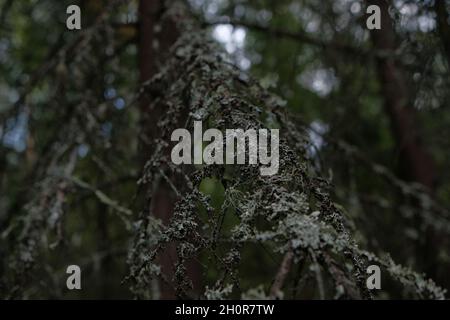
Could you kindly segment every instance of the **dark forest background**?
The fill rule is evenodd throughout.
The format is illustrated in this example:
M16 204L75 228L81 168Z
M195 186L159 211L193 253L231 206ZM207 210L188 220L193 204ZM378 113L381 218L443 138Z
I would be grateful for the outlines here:
M324 0L256 0L124 1L0 0L0 297L5 298L350 298L443 298L441 288L450 289L450 211L450 111L450 2L445 0ZM215 168L173 168L167 160L171 128L192 127L192 119L208 119L210 127L237 125L278 127L287 147L282 146L283 169L278 180L260 181L243 169ZM382 266L382 290L367 292L364 287L366 265ZM382 11L382 30L367 31L365 10L368 4L378 4ZM66 30L66 7L74 3L82 9L82 31ZM66 268L73 263L82 268L82 291L66 290Z

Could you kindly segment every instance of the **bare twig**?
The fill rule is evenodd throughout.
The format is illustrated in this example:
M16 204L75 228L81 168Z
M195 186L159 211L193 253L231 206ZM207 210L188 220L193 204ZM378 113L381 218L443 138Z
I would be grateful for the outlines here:
M280 296L280 293L286 279L286 278L290 271L292 266L294 255L293 249L289 249L286 253L279 268L276 276L271 288L270 292L270 296L273 300L274 299Z

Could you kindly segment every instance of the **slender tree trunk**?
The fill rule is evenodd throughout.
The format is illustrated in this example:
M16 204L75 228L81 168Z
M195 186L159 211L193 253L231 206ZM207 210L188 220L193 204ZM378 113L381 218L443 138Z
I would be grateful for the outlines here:
M140 85L150 79L158 73L160 66L164 65L164 61L168 55L169 49L176 40L178 35L175 22L163 18L165 10L165 1L161 0L140 0L139 7L139 57ZM148 98L144 96L140 102L141 124L141 134L140 149L143 165L149 159L154 151L156 146L152 143L154 138L158 136L158 121L165 111L161 105L155 104L151 110L149 108L150 102ZM151 213L167 225L172 217L174 206L173 206L177 199L168 185L163 181L157 181L152 197ZM165 299L175 298L175 292L170 284L174 274L174 267L176 260L176 248L175 243L167 246L166 250L159 260L161 267L163 276L168 282L160 281L160 298ZM200 283L200 277L198 265L190 262L187 267L187 269L194 286L194 290L199 289Z
M433 159L426 149L421 140L416 115L416 111L412 105L406 73L396 62L394 57L385 57L377 60L379 78L385 101L385 109L390 119L393 132L399 151L399 158L400 173L404 179L417 182L425 186L431 195L434 193L436 177L435 164ZM369 5L378 5L381 9L382 21L380 30L372 30L371 34L373 45L376 50L392 52L397 49L396 36L392 20L389 14L389 3L384 0L368 0ZM422 266L429 276L435 276L437 267L436 258L437 246L440 244L431 230L427 230L422 245L418 248L419 254L422 258ZM418 224L419 229L422 222L420 218Z
M159 53L158 47L160 38L156 32L161 19L163 1L159 0L147 1L149 0L141 0L139 4L139 60L140 82L141 85L156 74L158 70L158 65L157 65ZM140 149L143 165L150 158L151 154L154 150L151 139L155 136L158 118L164 110L149 110L149 99L144 95L140 102L141 126L141 134ZM168 223L172 214L174 200L166 185L161 183L157 186L153 196L153 201L151 211L157 218L161 219L164 224ZM172 266L176 255L174 246L168 247L159 261L164 278L170 279L173 275ZM160 284L160 298L167 299L174 297L174 292L169 285L161 281Z
M429 189L430 193L434 190L436 177L434 161L424 146L421 140L416 119L416 111L411 105L411 100L409 90L405 73L400 66L395 63L395 57L378 59L378 71L382 89L385 99L385 109L390 119L396 141L400 150L400 164L402 169L402 173L406 179L418 182ZM387 2L383 0L369 0L368 3L380 6L382 13L382 29L371 31L372 40L376 50L387 51L393 51L397 48L395 32L393 27L393 23L389 15Z

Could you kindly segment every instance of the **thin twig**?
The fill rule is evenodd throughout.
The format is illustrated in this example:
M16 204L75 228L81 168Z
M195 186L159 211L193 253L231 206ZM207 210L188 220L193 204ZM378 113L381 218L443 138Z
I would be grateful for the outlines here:
M270 291L270 295L271 299L274 299L280 296L281 290L288 275L291 269L293 261L294 255L293 249L289 249L286 253L279 268L276 276Z

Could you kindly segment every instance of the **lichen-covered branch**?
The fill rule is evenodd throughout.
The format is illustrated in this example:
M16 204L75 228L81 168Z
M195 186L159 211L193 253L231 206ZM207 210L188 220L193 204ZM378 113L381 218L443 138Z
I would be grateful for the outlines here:
M372 298L365 284L367 264L372 261L380 264L412 292L422 297L443 298L443 291L432 282L423 280L421 276L396 266L392 262L364 253L352 238L348 228L349 222L331 199L332 186L313 171L305 155L305 135L295 129L295 125L287 120L281 99L267 92L255 81L231 64L221 49L208 37L207 33L196 29L195 23L187 16L182 6L173 5L166 15L175 15L182 25L178 30L184 30L171 50L171 57L148 93L154 100L164 105L166 112L158 121L159 137L153 142L160 147L147 162L140 184L148 190L147 204L136 224L134 247L129 252L130 274L128 278L136 295L142 297L151 297L150 283L159 276L174 288L178 297L193 297L192 284L186 273L186 261L204 256L221 272L214 285L207 288L200 296L220 298L245 294L250 288L243 288L238 275L243 250L253 243L263 244L272 251L274 256L292 255L293 264L306 258L320 280L316 287L318 297L325 295L323 287L332 285L337 296L351 298ZM260 176L258 166L174 166L168 156L170 135L180 122L180 116L187 110L189 114L185 127L192 130L194 120L201 121L210 127L222 129L229 128L257 129L276 126L281 129L280 156L280 170L275 176ZM178 195L173 216L169 224L163 225L149 215L152 200L150 191L153 182L162 178L172 180ZM224 200L219 213L212 208L211 199L200 191L200 184L205 179L215 179L224 189ZM156 260L166 245L176 244L178 260L174 262L174 277L168 278L162 274ZM223 229L223 218L232 215L238 221L228 230Z

